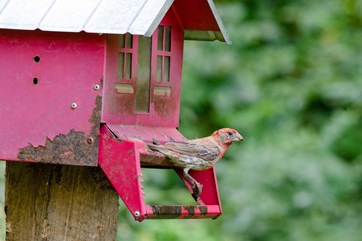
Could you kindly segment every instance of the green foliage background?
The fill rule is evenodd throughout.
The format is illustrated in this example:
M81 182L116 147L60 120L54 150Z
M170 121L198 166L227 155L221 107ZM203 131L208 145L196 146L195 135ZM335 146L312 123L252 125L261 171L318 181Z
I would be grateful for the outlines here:
M334 0L304 1L300 0L228 1L214 1L234 44L230 46L217 42L187 42L185 47L180 130L188 138L207 136L220 127L232 127L240 131L246 139L243 144L234 144L217 167L217 171L224 214L216 220L147 220L142 223L135 223L121 203L121 207L118 240L176 240L245 241L271 240L316 241L355 241L362 240L362 34L362 2L357 0ZM161 203L167 200L172 203L183 199L183 187L170 172L150 173L147 178L146 195L152 202Z
M245 143L232 145L225 157L216 167L224 214L216 220L148 220L141 223L134 222L124 205L120 202L119 223L117 240L164 241L183 241L187 240L228 241L289 241L358 241L362 239L362 33L362 0L325 0L313 1L291 0L234 0L214 1L234 44L230 46L217 42L187 42L185 47L180 130L186 137L191 138L209 135L216 129L223 127L232 127L240 131L245 138ZM145 171L147 202L160 204L171 203L193 203L178 179L169 171ZM4 240L5 225L0 225L0 240ZM4 221L4 215L1 211L0 219ZM4 201L3 193L0 202Z

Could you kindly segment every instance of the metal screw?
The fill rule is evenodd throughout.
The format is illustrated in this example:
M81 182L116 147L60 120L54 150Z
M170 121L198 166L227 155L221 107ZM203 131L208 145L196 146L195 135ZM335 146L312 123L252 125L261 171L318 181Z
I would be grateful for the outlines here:
M90 144L92 144L94 142L94 138L91 137L87 139L87 143Z
M77 107L77 103L73 102L71 105L71 107L72 109L76 109Z
M134 214L135 217L139 217L140 216L140 212L139 211L135 211Z
M98 91L100 89L100 85L96 84L94 87L94 90Z

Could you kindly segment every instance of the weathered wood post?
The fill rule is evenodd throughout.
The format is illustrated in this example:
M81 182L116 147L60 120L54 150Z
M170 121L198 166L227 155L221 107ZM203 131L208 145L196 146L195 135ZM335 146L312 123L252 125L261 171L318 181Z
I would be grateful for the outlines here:
M5 207L6 219L6 241L31 240L37 241L42 240L52 241L65 240L82 240L86 241L93 240L115 240L118 214L118 195L105 177L101 169L96 167L85 167L47 164L40 164L8 162L6 166Z

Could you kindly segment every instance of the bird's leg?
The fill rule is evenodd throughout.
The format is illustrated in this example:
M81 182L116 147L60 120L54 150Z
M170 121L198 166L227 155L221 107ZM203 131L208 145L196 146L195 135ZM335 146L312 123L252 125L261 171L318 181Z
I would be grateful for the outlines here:
M193 177L188 174L188 172L190 168L184 168L183 171L183 175L186 180L191 184L192 184L192 188L193 192L192 194L193 198L197 201L202 192L203 185L197 182Z
M192 195L195 201L198 201L201 194L202 193L203 185L195 181L195 182L192 188L193 190L193 191Z

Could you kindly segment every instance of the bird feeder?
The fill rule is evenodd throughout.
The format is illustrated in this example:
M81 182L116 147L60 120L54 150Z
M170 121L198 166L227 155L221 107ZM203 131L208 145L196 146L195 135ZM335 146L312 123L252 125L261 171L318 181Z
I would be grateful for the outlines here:
M217 40L230 43L212 0L174 0L146 1L142 0L96 1L60 1L40 2L0 1L0 104L0 160L90 166L100 166L136 220L164 218L217 218L222 212L215 173L214 169L190 172L193 177L204 185L203 193L195 206L176 205L170 206L146 204L144 198L141 167L156 168L173 168L162 155L149 151L146 144L156 140L162 143L172 140L185 140L178 130L180 106L180 94L184 40ZM190 191L190 185L179 174Z

